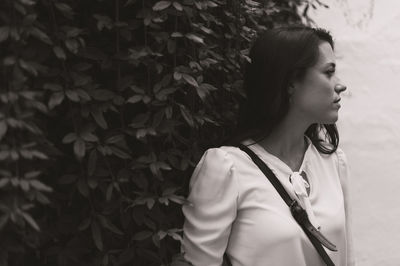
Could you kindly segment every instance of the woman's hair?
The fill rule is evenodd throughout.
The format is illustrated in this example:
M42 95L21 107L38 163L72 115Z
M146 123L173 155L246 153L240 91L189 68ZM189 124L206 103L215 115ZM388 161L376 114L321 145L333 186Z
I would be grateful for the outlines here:
M303 79L307 69L315 65L319 56L319 46L321 42L328 42L334 48L332 37L328 32L322 29L303 26L287 26L269 30L259 36L251 48L250 55L251 62L246 66L243 86L247 96L246 100L240 105L237 129L234 140L239 141L250 138L257 142L268 136L272 129L277 126L288 113L290 96L288 90L290 83L297 79ZM306 130L305 134L321 153L329 154L336 151L339 141L339 135L335 124L313 124Z

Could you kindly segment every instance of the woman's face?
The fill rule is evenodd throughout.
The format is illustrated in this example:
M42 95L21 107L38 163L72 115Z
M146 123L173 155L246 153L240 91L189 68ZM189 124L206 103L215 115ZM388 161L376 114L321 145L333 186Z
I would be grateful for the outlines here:
M335 57L332 48L328 42L322 42L319 46L319 57L317 63L312 67L307 70L303 79L293 82L291 89L292 96L291 101L291 109L302 116L310 124L315 123L332 124L336 122L338 118L338 111L340 107L340 94L345 88L344 86L340 86L339 80L335 74Z

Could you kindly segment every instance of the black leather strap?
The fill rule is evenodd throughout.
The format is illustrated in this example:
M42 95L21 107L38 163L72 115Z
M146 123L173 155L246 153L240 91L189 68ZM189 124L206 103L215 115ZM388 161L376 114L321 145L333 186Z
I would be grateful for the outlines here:
M303 230L327 266L334 266L333 262L328 255L322 245L323 244L329 249L333 251L337 251L336 246L323 236L311 223L306 212L297 202L298 201L292 199L278 179L269 167L250 149L246 146L239 144L238 147L243 151L247 153L253 161L259 168L264 174L272 184L285 202L289 207L293 216L297 222Z
M222 266L232 266L231 262L229 258L226 253L224 253L223 262Z

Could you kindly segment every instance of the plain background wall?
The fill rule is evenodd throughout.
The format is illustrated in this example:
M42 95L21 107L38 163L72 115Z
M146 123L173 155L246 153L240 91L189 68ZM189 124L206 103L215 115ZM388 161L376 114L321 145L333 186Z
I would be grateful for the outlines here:
M351 167L352 177L352 191L354 233L358 266L375 266L400 265L400 163L400 0L324 0L331 7L328 9L320 8L312 14L317 25L331 31L336 41L336 49L338 75L349 89L342 97L342 107L338 124L341 138L341 146L346 153Z

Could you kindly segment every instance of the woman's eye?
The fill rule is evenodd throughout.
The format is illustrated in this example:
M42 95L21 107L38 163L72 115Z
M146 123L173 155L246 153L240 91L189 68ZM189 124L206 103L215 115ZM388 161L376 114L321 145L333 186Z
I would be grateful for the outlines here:
M329 76L333 76L335 74L335 70L329 70L325 72L327 73L326 74Z

